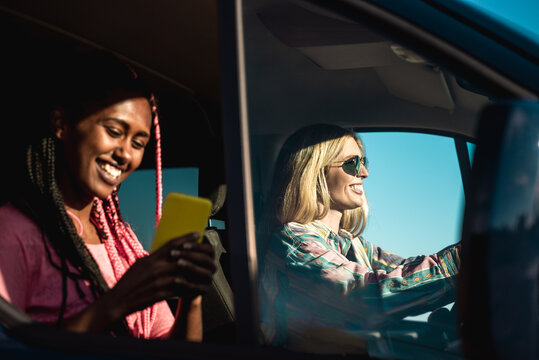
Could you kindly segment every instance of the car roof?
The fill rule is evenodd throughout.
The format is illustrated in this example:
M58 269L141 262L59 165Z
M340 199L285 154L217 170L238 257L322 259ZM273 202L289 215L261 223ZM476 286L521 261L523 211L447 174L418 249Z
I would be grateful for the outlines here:
M163 163L165 167L194 166L202 161L192 149L204 143L208 151L218 147L222 131L220 121L221 104L217 7L217 1L211 0L157 2L150 4L146 1L112 2L99 0L90 2L57 1L44 3L40 1L3 1L1 8L4 47L10 54L9 65L4 61L4 71L13 73L13 81L27 82L29 68L41 68L53 54L55 47L76 49L82 47L108 50L134 65L137 71L157 93L160 105L160 116L164 146L174 147L175 151L163 152ZM153 168L153 158L149 156L143 160L142 168ZM191 156L178 156L178 153L189 153Z

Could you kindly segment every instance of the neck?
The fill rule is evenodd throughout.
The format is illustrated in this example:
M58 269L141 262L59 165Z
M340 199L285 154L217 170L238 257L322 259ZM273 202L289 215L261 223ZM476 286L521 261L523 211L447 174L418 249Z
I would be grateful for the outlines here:
M69 204L66 201L65 206L67 212L68 210L68 214L71 213L70 216L78 218L83 224L84 225L90 222L90 214L92 207L92 203L89 204L83 207L77 206L73 206ZM75 223L77 230L80 230L77 224Z
M90 214L92 207L92 203L89 204L83 207L77 206L72 206L65 202L65 208L67 213L70 217L77 232L85 241L88 237L90 231L93 235L92 229L93 227L90 220Z
M93 205L93 197L87 195L72 182L68 176L67 178L65 171L61 171L58 178L59 187L63 197L65 209L70 217L76 230L80 235L85 243L90 244L97 244L101 243L98 233L94 225L90 219L91 212Z
M343 215L341 211L330 209L326 215L322 218L319 220L322 222L326 225L332 230L336 233L338 234L340 229L340 223Z

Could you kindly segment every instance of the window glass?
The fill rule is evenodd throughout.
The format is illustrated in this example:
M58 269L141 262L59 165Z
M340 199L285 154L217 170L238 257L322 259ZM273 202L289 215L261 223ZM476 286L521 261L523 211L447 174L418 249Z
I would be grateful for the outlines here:
M470 139L468 150L472 159L474 131L479 111L492 100L484 91L478 92L472 83L429 59L363 25L299 2L254 0L242 2L247 101L253 197L255 208L261 343L308 353L348 353L395 358L460 356L455 299L455 289L459 267L459 249L454 245L459 241L464 204L463 182L453 136ZM339 131L330 126L357 131L365 147L365 155L355 142L337 142ZM363 194L367 196L369 213L363 232L347 219L352 210L358 213L352 219L362 219L359 214L367 206ZM289 137L299 130L315 124L329 125L315 134ZM361 158L364 154L369 160L368 177Z
M369 160L369 177L365 181L365 187L370 209L368 222L363 237L387 250L405 257L435 253L447 245L459 242L464 199L462 182L454 143L452 138L434 135L411 133L359 133L364 142Z
M477 7L490 14L504 21L514 29L518 30L523 33L528 35L530 39L535 39L535 41L539 41L539 26L534 15L539 9L536 1L532 0L519 0L518 5L512 4L502 0L459 0L461 1Z
M476 148L475 144L468 142L467 141L468 154L469 152L470 163L473 163L473 160Z
M393 252L404 257L412 257L421 254L433 254L450 244L456 243L460 240L462 218L464 207L464 196L461 176L453 139L443 136L415 133L368 132L370 133L358 133L365 145L369 160L369 176L365 186L370 205L369 220L362 236L386 250ZM431 311L427 311L419 315L407 316L407 320L427 322ZM454 303L450 302L445 308L452 309ZM468 148L473 149L472 143Z
M119 193L119 197L122 208L122 214L125 219L130 225L146 250L150 249L155 229L155 215L156 193L148 190L155 187L155 170L144 170L136 170L128 179L122 183ZM171 168L169 169L163 169L163 202L168 192L179 192L196 196L198 195L198 168Z

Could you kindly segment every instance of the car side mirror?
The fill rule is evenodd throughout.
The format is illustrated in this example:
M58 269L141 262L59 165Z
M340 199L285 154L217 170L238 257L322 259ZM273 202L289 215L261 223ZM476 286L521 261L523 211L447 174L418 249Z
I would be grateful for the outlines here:
M539 156L539 103L528 101L509 101L487 106L481 113L477 135L477 145L472 170L471 193L465 208L462 235L462 263L458 289L459 315L462 325L461 332L464 352L468 358L535 359L539 357Z

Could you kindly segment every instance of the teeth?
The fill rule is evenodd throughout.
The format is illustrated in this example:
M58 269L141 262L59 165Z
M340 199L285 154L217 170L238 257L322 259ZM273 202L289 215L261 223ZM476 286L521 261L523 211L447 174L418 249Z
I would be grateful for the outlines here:
M351 185L350 187L354 190L359 191L361 190L361 185Z
M123 172L119 169L107 163L107 164L102 165L101 168L109 175L114 178L118 178L121 174Z

